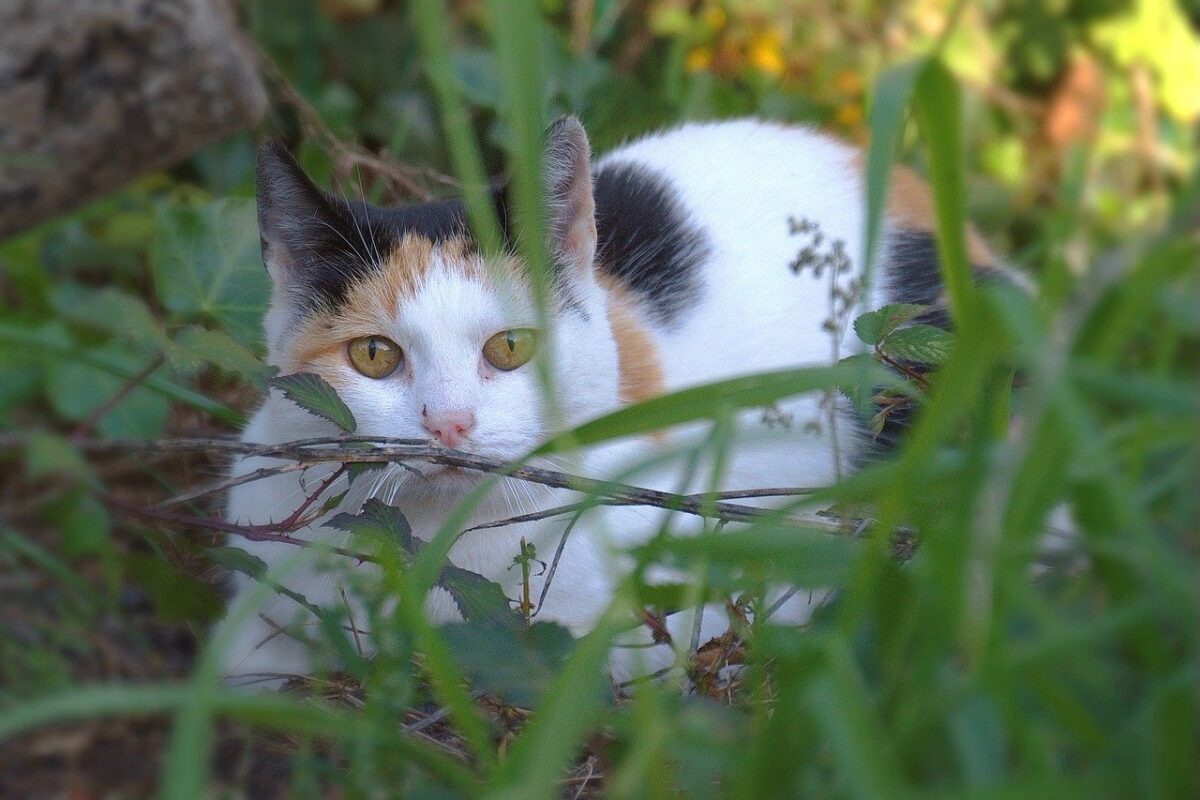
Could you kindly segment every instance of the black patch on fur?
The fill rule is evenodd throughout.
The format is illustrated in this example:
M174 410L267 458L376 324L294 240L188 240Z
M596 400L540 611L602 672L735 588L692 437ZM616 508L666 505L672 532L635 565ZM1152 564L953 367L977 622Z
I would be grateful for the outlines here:
M675 193L665 179L642 166L625 162L600 167L594 176L594 189L597 231L597 264L599 269L616 279L629 290L645 299L650 313L659 324L670 325L694 302L702 290L700 268L712 250L703 230L690 222Z
M380 208L355 200L346 200L320 189L310 180L284 146L277 143L264 146L258 156L257 181L260 232L265 258L271 248L280 247L290 256L290 277L298 294L297 300L310 308L342 305L350 284L380 269L382 262L405 235L417 235L436 243L461 236L472 242L464 204L459 200L438 201L393 208ZM507 242L509 238L507 209L503 189L491 192Z
M930 307L928 311L914 319L913 323L925 324L951 331L952 321L943 295L944 284L941 274L935 237L931 232L906 229L896 229L887 233L885 255L879 266L885 304L902 303L925 305ZM912 421L914 410L910 405L889 411L880 434L874 437L867 423L855 416L856 423L868 444L864 461L887 454L896 448ZM999 269L972 265L972 275L974 282L982 284L992 281L1010 282L1008 277ZM922 365L905 365L921 372Z

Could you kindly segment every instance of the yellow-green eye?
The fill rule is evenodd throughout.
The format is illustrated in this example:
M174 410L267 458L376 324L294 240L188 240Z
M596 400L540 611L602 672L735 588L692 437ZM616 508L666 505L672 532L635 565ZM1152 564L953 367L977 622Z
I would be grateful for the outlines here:
M507 371L515 369L528 362L533 355L536 345L537 331L526 328L501 331L490 338L483 347L483 355L490 364L500 370Z
M403 361L403 354L398 345L386 338L379 336L367 336L351 340L348 345L348 355L353 366L365 376L378 379L386 377L394 372Z

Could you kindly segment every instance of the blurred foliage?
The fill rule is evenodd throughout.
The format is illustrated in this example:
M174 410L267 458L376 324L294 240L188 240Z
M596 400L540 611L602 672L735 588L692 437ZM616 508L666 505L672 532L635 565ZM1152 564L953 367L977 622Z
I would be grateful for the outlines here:
M748 114L820 126L865 144L885 71L936 50L961 89L962 149L971 219L1041 285L1040 306L1000 294L979 298L980 327L950 338L927 329L895 332L896 308L858 319L856 331L875 356L941 364L916 441L894 468L860 474L829 500L920 528L928 543L914 563L896 564L887 539L795 538L771 527L749 535L656 541L635 555L640 567L663 563L708 575L703 588L625 586L638 605L662 607L743 591L748 599L772 580L844 585L847 593L807 630L746 626L750 672L723 704L661 683L632 688L630 702L607 704L595 678L608 644L601 635L576 644L553 626L461 626L437 650L416 618L398 621L377 596L363 598L384 637L375 668L367 668L332 617L324 642L367 688L367 709L353 716L321 706L227 698L205 684L202 665L183 693L166 684L107 694L84 687L112 680L152 681L189 675L202 625L221 613L213 564L252 573L261 568L205 530L181 535L118 520L101 498L114 488L152 503L218 476L225 465L201 459L143 463L84 457L77 440L89 435L134 439L233 432L269 378L257 329L268 291L253 212L253 136L236 135L81 211L0 244L0 433L28 433L19 452L0 451L0 734L70 715L181 710L202 696L240 720L341 746L337 759L303 744L291 754L297 795L334 787L354 797L388 785L439 796L476 789L467 769L394 729L409 708L456 699L416 679L413 662L469 677L510 703L487 724L508 760L482 747L475 766L515 796L547 795L586 739L604 758L604 785L613 796L718 795L890 796L917 788L947 795L1189 796L1196 789L1196 366L1200 361L1197 230L1200 226L1200 10L1189 0L911 0L542 0L539 36L543 116L578 113L598 152L665 124ZM424 190L449 195L450 158L407 4L386 0L246 0L240 12L275 81L273 112L260 133L283 137L320 181L379 202L407 201ZM490 173L509 170L510 112L487 2L453 0L451 62ZM731 398L752 406L842 375L803 373L666 400L582 431L597 439L671 420L726 413ZM1029 581L1036 516L1058 502L1072 505L1093 567ZM1021 451L993 436L1014 362L1043 393L1027 398L1036 432ZM923 170L959 155L915 146L954 131L958 111L938 131L899 122L904 158ZM968 553L962 535L996 491L1008 499L992 551ZM465 603L487 605L488 593L462 574L438 577ZM688 672L702 686L716 686L698 652ZM215 505L191 502L189 513L212 514ZM541 711L513 742L531 707ZM965 394L941 397L940 382Z

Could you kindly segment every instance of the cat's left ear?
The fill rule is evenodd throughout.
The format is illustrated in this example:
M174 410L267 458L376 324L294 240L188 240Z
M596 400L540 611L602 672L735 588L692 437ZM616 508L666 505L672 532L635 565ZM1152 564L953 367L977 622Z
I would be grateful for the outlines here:
M585 131L578 119L572 116L558 117L547 132L544 161L550 243L556 263L583 271L590 271L593 265L597 240L593 191L590 162L590 146Z

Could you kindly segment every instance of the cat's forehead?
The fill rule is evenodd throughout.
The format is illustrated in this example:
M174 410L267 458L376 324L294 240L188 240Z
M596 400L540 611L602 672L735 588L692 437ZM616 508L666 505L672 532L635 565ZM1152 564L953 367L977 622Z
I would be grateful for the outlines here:
M335 313L350 318L397 320L420 307L452 305L470 298L488 298L504 303L520 302L520 298L528 294L528 274L515 256L507 255L485 258L471 240L465 236L435 240L416 234L406 234L380 258L376 268L364 274L349 285Z

